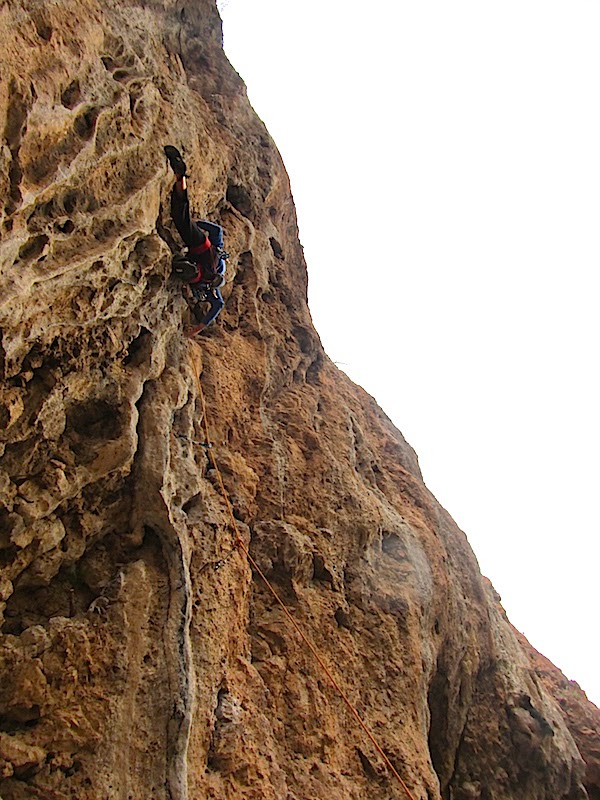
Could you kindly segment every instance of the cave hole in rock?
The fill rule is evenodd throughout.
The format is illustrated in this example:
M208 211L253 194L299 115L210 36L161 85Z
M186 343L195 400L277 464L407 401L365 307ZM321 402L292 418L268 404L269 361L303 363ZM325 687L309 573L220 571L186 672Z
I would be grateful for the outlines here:
M30 238L19 250L19 259L24 260L31 260L41 255L41 254L49 241L49 236L42 234Z
M84 402L71 406L67 412L67 422L66 429L67 433L74 433L89 439L112 440L120 436L123 425L122 415L119 408L102 399L91 399Z
M53 34L53 28L47 20L43 15L38 13L34 17L33 19L37 34L42 40L50 42Z
M447 798L446 790L453 771L454 757L449 753L448 732L449 692L449 683L447 675L438 662L437 670L430 683L428 694L428 704L430 715L430 723L428 739L429 748L432 764L440 782L442 797Z
M66 778L67 777L71 777L78 772L80 772L83 767L82 762L78 760L74 760L71 766L66 766L61 768Z
M283 250L278 240L273 237L270 237L269 241L274 255L277 259L281 260L285 260L285 257L283 253Z
M15 80L11 80L8 95L9 99L4 134L10 149L14 151L18 149L23 131L26 124L29 109L24 97L20 92Z
M323 364L323 354L319 352L309 366L306 372L306 381L312 385L319 384L319 379L320 374Z
M116 227L116 224L114 220L109 218L101 219L95 218L92 224L91 231L92 236L99 242L103 242L111 237Z
M253 207L251 198L246 188L237 184L229 184L226 193L226 197L227 201L245 216L249 218L252 214Z
M64 107L71 109L77 104L81 96L81 93L79 81L75 78L61 94L61 102Z
M326 583L333 585L333 576L331 572L327 567L322 556L318 554L313 554L313 580Z
M251 251L246 251L241 253L238 259L237 267L234 282L237 286L243 282L245 273L247 269L253 269L254 265L253 257Z
M159 240L154 236L143 236L137 240L134 248L128 260L135 259L138 263L144 267L150 267L161 255L161 248Z
M26 706L25 705L11 705L0 718L0 731L13 735L26 732L36 727L41 718L41 709L39 705L35 704ZM14 771L14 776L19 779L26 779L32 775L34 767L22 767Z
M161 276L156 274L152 274L148 279L147 284L149 290L155 290L159 289L163 287L163 280Z
M77 116L73 125L73 128L77 136L86 141L91 139L95 130L97 121L100 111L97 107L89 107L83 111Z
M63 197L62 202L62 206L66 214L72 214L78 206L78 195L76 191L72 190L67 192ZM50 214L50 209L48 209L48 214Z
M32 232L39 228L49 219L55 219L56 217L61 215L61 212L57 212L54 199L53 199L37 204L27 218L28 229Z
M338 608L335 613L334 617L339 627L351 629L352 627L349 615L341 608Z
M196 494L187 501L182 507L182 511L187 515L188 515L196 509L202 505L200 496Z
M122 67L117 69L113 73L113 78L117 81L123 83L127 81L132 75L131 70L127 68ZM136 101L130 96L130 110L133 111L133 107Z
M377 780L381 777L378 774L371 761L368 757L361 749L357 747L356 752L361 763L361 765L366 776L371 779Z
M3 569L7 567L13 562L16 557L18 553L18 548L14 545L10 545L0 550L0 569Z
M74 230L75 226L74 222L70 219L68 219L62 223L55 223L54 228L56 232L60 233L69 234Z
M78 579L76 569L73 564L61 567L55 576L48 578L42 574L36 575L32 570L36 562L21 574L15 584L15 589L6 602L5 620L1 633L19 636L27 629L35 625L46 626L50 618L58 616L68 618L72 618L78 614L84 613L94 596L84 582Z
M131 342L128 347L126 355L123 362L126 365L136 367L150 359L152 344L152 335L150 331L142 326L139 333Z
M293 329L293 334L300 347L301 351L305 354L312 354L314 350L314 341L312 333L307 329L296 325Z

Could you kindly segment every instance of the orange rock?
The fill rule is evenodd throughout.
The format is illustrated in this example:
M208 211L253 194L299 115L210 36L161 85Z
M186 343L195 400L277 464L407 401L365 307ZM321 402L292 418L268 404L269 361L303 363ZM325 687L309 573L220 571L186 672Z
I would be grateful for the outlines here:
M0 330L0 489L0 796L222 800L385 800L406 796L256 572L262 570L416 798L425 800L582 800L598 791L597 711L530 662L528 648L512 631L464 536L423 484L416 455L374 400L339 371L324 353L306 303L307 276L288 179L275 145L247 101L245 86L224 57L217 8L208 0L183 5L172 0L54 0L7 0L0 11ZM170 142L181 148L190 170L189 191L195 211L224 226L229 260L223 313L196 343L182 336L190 316L180 287L170 276L171 257L182 245L169 217L170 174L162 150ZM205 399L209 436L195 375L197 370ZM213 455L231 504L223 498Z

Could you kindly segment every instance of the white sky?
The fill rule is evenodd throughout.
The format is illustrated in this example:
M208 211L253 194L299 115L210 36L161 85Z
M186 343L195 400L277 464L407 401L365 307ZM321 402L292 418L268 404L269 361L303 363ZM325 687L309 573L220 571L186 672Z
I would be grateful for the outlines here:
M309 300L313 318L329 356L380 403L417 452L427 485L467 534L485 575L493 582L514 625L600 705L598 590L600 449L597 273L600 260L600 4L595 0L400 0L365 5L354 0L306 0L292 5L281 0L220 0L226 53L247 84L250 99L278 145L290 175L309 272Z

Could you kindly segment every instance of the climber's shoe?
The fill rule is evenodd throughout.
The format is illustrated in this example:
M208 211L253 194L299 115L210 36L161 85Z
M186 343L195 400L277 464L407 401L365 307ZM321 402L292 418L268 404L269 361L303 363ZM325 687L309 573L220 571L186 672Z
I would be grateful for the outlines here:
M178 179L179 178L185 177L187 173L187 168L186 164L177 148L168 144L167 146L164 146L164 151L169 163Z
M187 328L185 332L186 337L191 338L205 330L207 326L203 323L198 324L198 325Z

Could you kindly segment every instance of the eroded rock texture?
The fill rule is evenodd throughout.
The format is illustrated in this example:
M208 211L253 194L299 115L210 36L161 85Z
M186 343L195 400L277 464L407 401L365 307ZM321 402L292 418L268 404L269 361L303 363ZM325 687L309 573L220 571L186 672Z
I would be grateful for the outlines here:
M217 458L243 541L308 634L418 800L580 800L598 797L598 750L586 749L588 794L583 762L553 687L528 659L481 574L464 536L423 485L414 452L370 397L341 374L324 355L306 305L306 273L287 176L270 137L247 103L244 86L222 54L219 16L210 1L10 0L0 7L1 389L0 528L0 796L5 800L31 798L126 799L385 800L405 796L235 544L235 536L207 449L195 370L200 375ZM197 214L222 222L230 255L224 314L197 347L181 335L189 312L170 274L171 254L181 245L167 215L171 177L161 149L167 142L182 147L192 173L190 191ZM598 711L586 704L587 730L598 730Z

